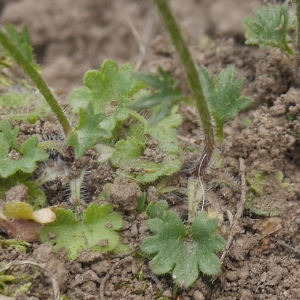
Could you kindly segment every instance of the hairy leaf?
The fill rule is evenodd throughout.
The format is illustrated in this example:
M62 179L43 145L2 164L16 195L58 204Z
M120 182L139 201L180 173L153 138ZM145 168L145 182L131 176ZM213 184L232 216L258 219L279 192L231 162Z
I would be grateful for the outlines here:
M102 66L101 71L95 70L89 71L85 74L84 81L85 86L74 90L70 97L70 104L74 113L79 113L81 118L89 118L89 124L94 126L86 126L86 130L81 130L81 136L79 141L78 130L82 125L80 123L70 138L70 145L74 145L76 150L75 153L77 157L83 154L84 150L93 146L98 142L113 143L119 138L118 130L129 115L127 104L131 101L130 97L142 87L134 76L133 72L133 68L130 64L126 64L119 69L117 63L107 59ZM93 113L90 112L85 115L82 114L91 110L89 107L93 107ZM81 140L88 143L81 143Z
M167 201L163 200L162 200L155 203L153 202L149 203L149 204L146 211L150 219L151 218L162 218L162 217L166 210L167 211L169 206Z
M42 149L38 148L38 140L37 136L33 136L28 139L19 147L17 145L16 140L18 132L18 128L16 127L13 129L7 120L2 120L0 124L0 128L3 132L0 132L0 176L5 178L19 171L26 173L31 173L35 170L37 162L44 161L48 159L48 154Z
M223 128L224 124L227 119L236 117L239 111L245 108L252 103L251 99L246 97L241 97L240 94L241 94L244 82L243 78L239 78L236 80L234 80L234 66L230 66L226 69L222 71L215 81L205 67L201 66L199 74L205 96L209 104L212 115L213 116L217 126L216 131L218 137L223 138Z
M89 71L85 74L84 81L85 87L79 88L74 90L70 97L70 104L73 112L78 113L80 108L86 108L91 101L95 110L95 114L102 113L106 113L111 101L119 99L120 96L130 96L138 84L138 80L134 77L133 68L130 64L126 64L120 69L115 61L107 60L102 65L101 71L95 70Z
M137 73L136 77L147 84L151 87L159 90L144 97L135 100L129 104L130 108L137 110L147 109L156 107L156 108L150 120L150 124L156 124L163 120L167 116L171 113L172 108L184 99L181 90L176 89L174 79L163 70L164 69L159 68L159 75L156 75L144 73Z
M293 20L289 20L289 14L287 5L279 6L275 6L269 5L265 7L260 7L254 11L256 19L249 17L244 20L243 25L246 30L246 44L254 45L258 45L263 48L270 46L279 48L289 54L293 54L293 50L287 44L291 39L287 32L293 28Z
M102 128L100 124L104 117L105 116L101 113L94 114L94 111L92 103L89 103L86 109L80 108L79 112L80 118L79 123L73 132L69 136L67 144L70 146L74 146L75 152L75 157L77 158L83 155L85 150L90 148L94 146L98 142L99 142L101 138L108 138L111 136L110 132Z
M143 130L142 136L148 136L147 143L139 139L139 132L137 136L130 136L125 140L119 141L116 145L116 149L112 155L111 160L113 165L119 168L118 171L119 174L131 177L141 182L152 182L162 176L170 176L179 170L181 166L181 154L179 148L179 142L176 133L176 128L181 124L182 120L181 116L177 114L172 114L164 119L162 122L152 126L146 125ZM157 149L158 153L153 155L157 155L157 162L153 156L150 160L145 154L147 150L147 144L157 144Z
M41 68L36 64L34 60L33 51L27 26L23 26L22 29L21 34L18 33L13 25L9 23L9 24L6 25L7 32L9 37L14 44L26 59L37 71L41 72Z
M80 220L69 210L58 208L55 213L57 218L55 222L49 224L44 227L41 233L41 240L44 242L51 242L57 251L62 248L66 249L68 258L72 260L76 259L81 251L85 249L91 249L94 251L100 252L113 251L120 244L119 235L114 231L121 229L122 225L122 220L121 216L113 211L113 206L110 204L105 204L99 207L96 203L91 203L83 214L82 220Z
M193 284L198 277L199 271L208 275L217 275L221 270L221 261L215 253L219 252L225 245L225 240L220 236L213 234L218 226L218 219L211 219L207 220L207 214L203 211L198 215L191 226L186 228L177 214L172 211L165 211L162 217L151 219L148 220L148 226L154 235L146 239L141 245L141 249L144 253L155 255L150 264L152 272L158 275L167 273L171 271L174 280L181 288L187 288Z

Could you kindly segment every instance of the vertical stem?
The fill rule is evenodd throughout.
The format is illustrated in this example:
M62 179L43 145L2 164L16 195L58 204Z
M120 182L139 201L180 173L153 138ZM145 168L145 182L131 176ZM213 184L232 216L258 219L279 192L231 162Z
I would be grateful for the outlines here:
M300 51L300 0L295 0L296 4L296 9L297 25L297 49L299 53Z
M61 125L66 136L73 130L67 118L59 104L57 100L54 96L41 76L25 58L21 52L17 48L0 29L0 42L2 45L22 68L39 90L49 105L56 116Z
M161 14L164 25L168 32L170 36L172 42L175 48L184 67L191 90L192 90L193 96L196 102L196 106L200 117L201 123L204 133L207 144L206 145L203 157L201 158L202 164L197 167L194 173L195 176L200 176L205 169L211 157L212 153L214 149L214 134L211 120L211 116L208 105L204 96L200 81L199 76L189 51L184 40L179 27L170 9L168 4L168 0L153 0L160 14Z

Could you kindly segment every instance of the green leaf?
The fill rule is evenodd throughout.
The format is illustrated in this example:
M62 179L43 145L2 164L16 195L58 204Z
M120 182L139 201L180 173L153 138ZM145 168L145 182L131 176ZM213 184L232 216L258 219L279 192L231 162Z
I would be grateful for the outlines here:
M61 248L65 248L67 252L67 257L71 260L75 260L83 249L91 249L97 252L103 252L112 251L117 247L122 248L119 244L119 236L115 231L121 229L122 225L122 220L121 216L113 211L113 206L110 204L105 204L99 207L97 204L93 203L84 211L82 220L78 220L70 210L60 209L56 210L56 221L50 224L48 224L42 229L41 236L42 242L51 242L58 252Z
M103 113L94 114L94 111L92 103L90 103L85 109L81 108L79 112L80 118L79 123L73 132L69 136L67 143L69 146L73 146L75 150L75 157L77 158L83 155L85 150L92 147L103 138L108 138L111 136L110 132L103 128L102 129L100 124L104 117Z
M109 132L113 132L113 131L119 123L120 124L128 118L129 114L127 107L127 105L130 101L130 99L122 96L120 96L120 97L114 112L110 115L105 118L106 119L101 122L101 127L105 129Z
M19 126L12 128L11 124L6 120L5 119L1 121L0 126L1 132L2 130L3 138L6 140L4 141L3 139L3 145L10 147L18 151L17 140L19 130Z
M246 44L254 45L258 45L263 48L270 46L274 47L279 48L284 51L291 55L294 54L293 50L288 46L287 41L290 41L291 39L287 33L291 29L293 28L293 20L289 20L289 14L287 5L279 6L275 6L269 5L265 7L260 7L254 11L256 19L249 17L244 20L243 25L246 31Z
M157 150L162 158L158 161L153 161L146 158L143 154L147 147L145 141L138 140L138 135L137 137L129 135L126 140L121 140L116 144L116 148L111 158L111 163L118 168L118 173L121 175L130 177L141 182L152 182L162 176L169 176L175 173L181 168L182 162L178 139L176 133L176 128L181 124L182 120L181 116L178 114L172 114L164 119L163 121L153 126L146 125L143 129L142 136L148 136L147 142L150 143L152 142L157 144Z
M147 207L146 202L146 194L147 193L143 192L142 196L138 198L138 205L136 209L136 211L139 215L140 214L146 211Z
M169 206L167 201L163 200L162 200L155 203L153 202L149 203L149 204L146 211L150 219L151 218L162 218L165 212L166 211L167 211Z
M23 183L28 189L28 203L32 206L34 210L42 208L45 204L46 202L46 198L45 194L39 187L36 182L31 181L27 181Z
M79 113L83 110L85 111L90 104L93 107L95 116L103 116L99 123L100 123L100 128L109 132L112 136L102 134L98 139L98 142L114 144L119 137L118 129L129 116L127 105L131 100L130 97L137 92L143 87L134 76L133 68L130 64L126 64L121 68L119 70L117 63L107 59L102 66L101 71L95 70L89 71L85 74L84 81L85 87L76 89L70 96L70 104L74 113ZM88 117L91 118L92 114Z
M29 32L27 26L23 26L22 29L21 34L18 33L13 25L9 23L9 24L6 25L6 29L9 37L11 40L21 53L26 59L36 70L36 71L41 72L41 68L35 63L34 59L32 46L31 44Z
M150 120L150 124L154 125L158 123L171 113L173 107L179 103L180 101L185 100L180 89L176 89L174 79L163 70L164 69L159 68L159 75L156 75L144 73L136 73L136 77L150 86L159 90L156 92L141 98L135 100L129 104L130 108L137 110L147 109L157 107L153 114Z
M211 219L207 220L207 215L204 211L199 214L191 226L186 228L177 214L172 211L165 211L164 215L160 218L148 219L148 227L155 234L143 242L140 248L144 253L155 255L150 264L152 272L158 275L164 274L172 271L172 275L175 282L182 288L187 288L193 284L198 277L199 271L208 275L217 275L221 270L221 261L215 253L219 252L225 245L225 240L220 236L213 234L218 226L218 219Z
M158 142L160 149L168 153L173 154L177 153L180 145L178 140L177 137L176 129L182 124L182 117L178 114L176 113L171 115L167 117L161 122L158 124L150 126L146 126L145 129L145 134L147 134L151 136L154 140Z
M38 136L33 136L28 139L19 147L16 144L16 136L18 132L18 128L16 127L13 129L7 120L2 120L0 124L0 128L3 132L0 132L0 176L5 178L19 171L26 173L32 173L36 168L36 163L39 162L44 161L48 159L48 154L42 149L38 149Z
M267 172L263 171L253 170L252 174L251 175L247 174L246 177L247 182L250 186L251 188L257 195L262 196L264 193L264 187L266 186L266 182Z
M251 99L246 97L240 97L243 87L244 82L243 78L239 78L236 80L234 80L234 66L230 66L226 69L222 71L219 75L215 81L205 67L201 66L199 73L200 78L202 85L204 94L209 104L212 115L213 116L217 126L216 132L218 137L223 138L223 128L224 124L227 119L236 117L240 110L245 108L252 103Z
M80 108L85 109L91 101L93 103L95 114L102 113L106 113L111 102L118 99L122 96L126 97L131 95L132 91L135 90L138 84L138 80L134 76L133 68L130 64L126 64L120 69L115 61L107 60L102 65L101 71L95 70L89 71L85 74L84 81L85 87L76 89L73 92L70 97L70 104L74 113L79 113Z

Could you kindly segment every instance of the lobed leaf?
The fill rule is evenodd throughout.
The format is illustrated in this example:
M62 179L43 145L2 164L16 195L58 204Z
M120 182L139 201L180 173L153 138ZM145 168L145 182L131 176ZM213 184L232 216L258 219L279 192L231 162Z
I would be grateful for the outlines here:
M145 141L139 140L139 136L129 135L126 140L122 140L117 143L114 152L111 157L111 163L118 168L118 172L123 175L131 177L140 182L152 182L162 176L170 176L179 170L182 164L179 142L176 133L176 128L181 124L182 120L181 116L178 114L172 114L164 119L163 121L153 126L147 125L143 128L142 137L147 136L149 142L151 141L157 144L157 148L161 156L161 160L157 162L149 160L143 156L146 146Z
M122 217L113 211L113 206L110 204L106 204L99 206L92 202L84 212L82 220L78 220L72 212L72 211L60 208L56 210L56 221L50 224L48 224L42 229L41 236L42 242L51 242L57 251L64 247L67 252L67 257L72 260L76 259L81 251L85 249L91 249L94 251L100 252L113 251L116 247L120 247L119 235L115 232L122 228Z
M207 220L207 216L204 211L199 214L191 226L186 228L176 212L166 210L162 216L157 218L148 220L148 227L155 235L146 239L141 245L141 250L147 254L155 255L150 264L152 272L158 275L164 274L172 271L172 275L175 282L182 288L187 288L193 284L196 280L200 271L208 275L217 275L221 270L221 262L216 253L222 249L225 245L225 240L220 236L215 235L214 233L218 226L218 219L211 219Z
M138 84L138 79L134 77L134 73L133 68L130 64L126 64L120 69L115 61L107 60L102 65L101 71L96 70L88 71L84 77L84 83L85 87L76 89L73 92L70 97L70 105L74 113L79 113L80 108L85 109L91 101L93 103L95 114L102 113L106 113L110 103L114 100L118 99L122 96L130 96L133 90L135 91Z
M104 117L104 113L99 113L95 114L92 103L89 103L85 109L81 108L79 111L80 119L78 124L74 131L70 134L67 143L69 146L73 146L75 150L75 159L83 155L85 150L92 147L103 138L109 138L112 134L104 128L102 128L100 124Z
M215 81L205 67L201 65L200 69L199 74L203 89L204 94L209 104L212 115L216 123L217 127L216 132L219 137L223 138L223 128L224 124L227 119L236 117L240 110L244 109L252 103L252 99L245 97L241 97L240 94L241 94L244 82L243 78L239 78L236 80L234 80L234 66L230 66L226 69L222 71L219 75Z
M36 64L34 60L33 51L29 34L28 27L23 25L22 30L20 35L12 24L8 23L6 26L6 29L9 37L14 44L18 49L20 52L26 59L36 70L36 71L41 72L41 68Z
M74 113L78 113L80 116L79 124L71 134L68 143L75 147L75 156L78 157L82 155L86 149L93 147L96 143L105 142L115 142L118 138L118 129L129 116L127 105L130 101L130 97L142 87L134 76L133 72L133 68L130 64L126 64L119 69L117 63L108 59L102 66L101 71L96 70L88 71L84 77L84 87L74 90L70 97L70 104Z
M291 40L291 39L287 33L289 30L293 28L293 21L289 19L288 5L278 6L272 6L270 5L266 7L260 7L254 11L256 19L249 17L244 20L243 25L246 31L246 44L254 45L258 45L263 48L270 46L278 48L288 53L293 55L293 50L288 46L287 42Z
M179 103L180 101L185 100L180 89L176 89L174 79L163 70L164 69L159 68L159 75L156 75L144 73L136 73L136 77L150 86L158 90L158 91L151 94L135 100L129 104L130 108L137 110L147 109L156 107L152 116L149 123L153 125L158 123L161 121L171 113L173 107Z
M3 132L0 132L0 176L5 178L19 171L26 173L32 173L36 168L36 163L42 161L48 160L48 154L42 149L38 148L38 140L37 136L33 136L28 139L19 147L16 144L16 137L18 132L18 128L16 127L13 129L7 120L2 120L0 124L0 128ZM17 155L12 155L13 152Z

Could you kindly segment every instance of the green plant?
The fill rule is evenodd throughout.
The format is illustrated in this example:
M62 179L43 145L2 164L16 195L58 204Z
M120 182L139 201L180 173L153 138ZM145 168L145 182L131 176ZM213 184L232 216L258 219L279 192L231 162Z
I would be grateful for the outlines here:
M246 30L246 44L253 45L258 45L263 48L270 46L274 47L279 48L284 51L289 55L294 55L294 50L287 44L291 42L291 38L288 34L288 31L294 27L294 19L289 17L288 9L288 5L278 6L270 5L266 7L260 7L254 11L256 19L249 17L244 20L243 25ZM297 2L297 16L300 8ZM298 39L298 45L299 43L299 37Z
M45 214L41 215L37 209L45 204L45 196L40 186L55 180L60 180L70 172L73 163L72 152L74 152L75 159L80 158L86 150L91 148L100 142L114 144L118 138L118 129L129 116L129 110L125 107L133 94L139 91L138 81L134 76L132 67L128 64L119 70L117 64L112 61L106 61L102 67L102 71L91 71L86 74L84 81L86 87L77 89L72 93L70 101L71 106L78 120L78 125L73 129L59 104L41 77L41 69L34 63L27 29L24 27L20 37L12 26L8 24L7 29L8 34L0 33L0 40L7 53L18 62L36 85L58 119L66 136L61 140L38 141L38 136L32 136L19 145L18 135L20 127L11 125L12 120L18 121L26 119L35 122L37 110L29 111L25 115L13 110L21 101L22 97L6 95L2 100L10 114L1 116L0 129L0 145L1 149L0 162L0 192L4 199L9 190L20 184L27 189L25 197L28 202L6 202L0 216L1 226L14 236L32 240L28 233L20 235L18 228L22 225L32 231L32 223L26 223L26 219L32 219L40 223L48 222ZM118 234L114 232L122 227L122 218L116 213L112 213L112 205L99 207L94 204L87 208L83 215L78 214L74 215L71 210L61 209L56 210L56 221L50 225L44 227L41 236L42 240L47 240L49 230L56 233L55 242L57 250L63 247L70 249L69 258L75 259L80 251L85 248L91 248L98 251L128 251L127 247L118 242ZM77 207L80 203L81 187L86 167L83 167L76 178L70 179L69 186L73 202ZM38 163L48 160L48 151L60 156L63 163L54 163L45 166L45 171L40 174L36 180L32 179ZM93 235L89 234L86 241L82 244L82 236L77 236L76 232L87 233L88 226L91 222L99 231ZM63 238L67 232L78 239L67 240ZM72 222L73 226L68 226L68 230L64 232L66 221ZM41 225L34 228L36 232L41 231ZM98 241L103 241L103 245L97 245ZM68 218L62 221L61 216ZM110 228L105 227L110 223ZM50 215L54 213L49 210ZM54 217L50 222L55 221ZM97 220L92 219L96 216Z
M155 255L150 264L152 271L156 274L160 275L172 271L172 275L174 282L182 288L187 288L194 283L198 277L199 271L208 275L215 275L219 273L221 269L221 263L219 259L215 254L221 250L225 245L225 241L221 236L213 234L218 226L218 219L207 219L207 214L203 211L197 215L191 226L184 226L183 222L175 212L167 210L168 206L166 202L158 202L149 212L150 218L148 222L149 229L154 233L154 236L150 237L143 242L140 248L146 254Z
M47 242L49 241L54 244L54 248L58 250L64 247L67 253L67 257L72 260L76 259L81 250L88 248L93 251L100 252L114 251L117 252L128 252L129 248L122 244L119 239L119 235L115 232L122 227L122 217L113 211L113 206L110 204L105 204L99 207L96 203L92 203L83 213L81 217L73 215L72 211L61 208L56 211L56 220L52 223L42 229L41 234L41 238L42 242Z
M255 170L250 174L247 174L246 177L247 182L252 190L247 194L247 201L245 207L247 209L251 212L259 216L275 216L280 215L281 211L278 207L272 208L273 209L268 208L268 202L264 200L267 194L270 194L269 188L269 182L276 181L277 185L281 190L279 191L288 190L293 194L293 186L289 183L283 181L285 175L280 171L273 174L269 174L266 172Z
M16 107L21 100L16 94L12 99L8 94L5 101L8 114L1 116L0 129L0 146L2 150L0 157L0 191L4 200L8 191L18 185L22 185L26 191L25 197L28 202L7 202L1 214L1 225L15 236L33 240L28 232L20 236L18 229L21 223L31 231L26 219L32 219L39 223L49 222L49 218L44 215L40 216L38 208L44 205L46 199L41 187L48 182L63 180L71 171L72 164L83 156L85 152L93 147L100 152L99 161L110 160L119 174L143 183L152 182L161 177L172 175L181 168L182 156L175 130L181 123L181 117L174 106L170 115L153 127L143 116L128 107L133 98L145 85L135 77L132 66L126 63L120 70L116 62L109 60L104 62L101 69L87 72L84 78L84 86L74 90L70 97L70 105L78 123L74 129L69 127L69 121L41 77L41 71L33 61L27 28L23 29L21 36L17 35L14 27L7 26L8 35L0 32L0 41L12 57L16 60L35 83L52 110L56 114L65 134L60 140L39 141L37 136L32 136L19 145L19 127L11 124L25 119L35 123L37 110L30 111L25 115L19 111L8 110ZM92 203L82 214L61 208L55 210L56 220L44 227L41 234L41 240L52 242L57 250L64 247L68 250L69 259L75 259L81 249L88 248L98 251L128 252L128 248L118 242L117 230L121 228L123 219L117 214L112 212L112 205L99 207ZM79 207L81 200L81 187L86 169L85 165L78 173L77 177L72 177L69 181L72 203ZM63 163L54 161L44 165L45 171L38 174L37 179L32 179L39 163L48 160L48 153L59 157ZM156 160L150 161L145 153L154 145L160 149ZM98 229L94 235L87 232L90 225ZM69 240L64 238L66 233L77 238ZM104 147L110 153L104 158L102 154ZM124 122L130 120L130 126L124 126ZM34 232L41 230L41 226L36 226ZM111 229L105 228L107 223L111 224ZM145 200L140 209L145 210ZM120 139L121 133L125 133L125 137ZM97 245L98 241L103 241L103 245ZM87 238L83 243L82 235ZM54 214L49 210L49 215ZM93 219L97 214L97 220Z
M171 271L175 282L182 288L187 288L196 280L200 271L205 274L214 275L220 272L221 262L215 254L225 246L225 242L223 238L215 234L218 224L218 219L207 220L207 214L203 211L199 213L199 203L204 200L204 189L200 178L204 172L212 155L215 146L214 133L211 120L213 116L217 128L215 134L222 142L223 136L223 124L229 118L235 117L239 111L248 106L252 101L248 98L240 96L243 85L243 79L234 80L234 68L230 67L226 70L214 81L206 68L202 66L199 73L197 72L188 49L184 41L179 28L168 6L168 1L160 0L154 0L174 46L185 69L188 81L192 92L192 96L200 118L206 141L206 145L201 158L189 180L188 187L189 210L188 223L184 224L177 214L168 210L166 202L159 202L155 204L150 204L147 211L150 218L148 225L154 236L148 238L141 244L141 249L145 254L154 256L150 264L152 271L156 274L164 274ZM156 107L155 113L152 119L153 123L157 122L170 113L172 106L185 99L180 92L174 86L174 82L161 69L158 76L143 74L138 74L138 78L158 91L155 93L135 101L130 105L136 109L142 109ZM170 254L170 248L175 250Z
M135 75L131 64L126 64L119 68L116 62L109 60L105 61L100 70L88 71L83 78L84 86L74 90L70 97L69 102L77 124L73 128L70 121L42 77L42 71L34 61L28 32L25 26L20 36L12 25L7 25L7 35L0 30L0 42L6 51L23 69L39 90L51 109L41 110L40 104L32 111L24 114L17 110L1 117L0 130L0 191L2 195L18 184L28 187L28 205L18 203L8 204L0 215L4 220L3 224L9 224L5 218L36 219L36 209L45 204L41 186L54 180L62 180L71 173L71 167L91 149L99 152L98 162L109 161L119 175L144 184L154 183L179 171L182 165L183 153L175 130L182 124L182 119L178 112L178 103L188 100L176 86L174 79L160 68L158 75L140 73ZM225 246L223 238L215 234L218 227L218 219L209 219L204 211L199 212L199 205L204 197L204 191L200 177L204 174L216 146L215 135L222 141L224 122L229 118L235 117L238 112L250 104L250 99L240 96L243 85L243 79L234 80L234 67L229 67L214 80L205 67L197 71L179 28L165 0L154 0L184 67L192 93L191 98L197 109L206 140L205 148L189 180L189 214L188 223L184 224L177 214L168 210L166 202L150 203L146 209L144 194L140 199L139 211L147 210L149 216L148 227L155 235L145 240L141 247L143 252L154 257L151 264L154 273L161 274L172 271L175 282L183 288L189 287L198 277L199 272L210 275L214 275L221 271L221 262L215 254ZM56 220L44 226L41 230L41 240L51 242L57 250L65 247L69 259L76 259L80 251L87 248L97 251L127 252L128 248L120 242L117 232L122 226L122 217L114 212L111 203L99 206L94 203L90 204L82 214L78 210L81 200L81 187L87 167L86 165L79 170L76 178L72 177L69 181L72 203L75 207L75 211L62 208L54 209ZM11 125L24 119L34 123L42 110L45 118L50 110L55 114L63 130L61 140L39 141L35 135L20 143L18 139L19 127ZM48 153L53 153L60 158L59 162L53 160L41 174L35 173L38 163L48 160ZM7 108L14 107L22 100L16 96L8 96L1 101L6 104ZM7 209L12 205L26 208L26 214L15 214ZM166 250L175 247L174 255L170 256ZM148 86L155 88L154 93L144 89ZM149 121L144 115L144 109L151 116ZM33 173L39 175L33 180ZM153 157L153 148L157 149ZM217 126L214 132L213 123Z

